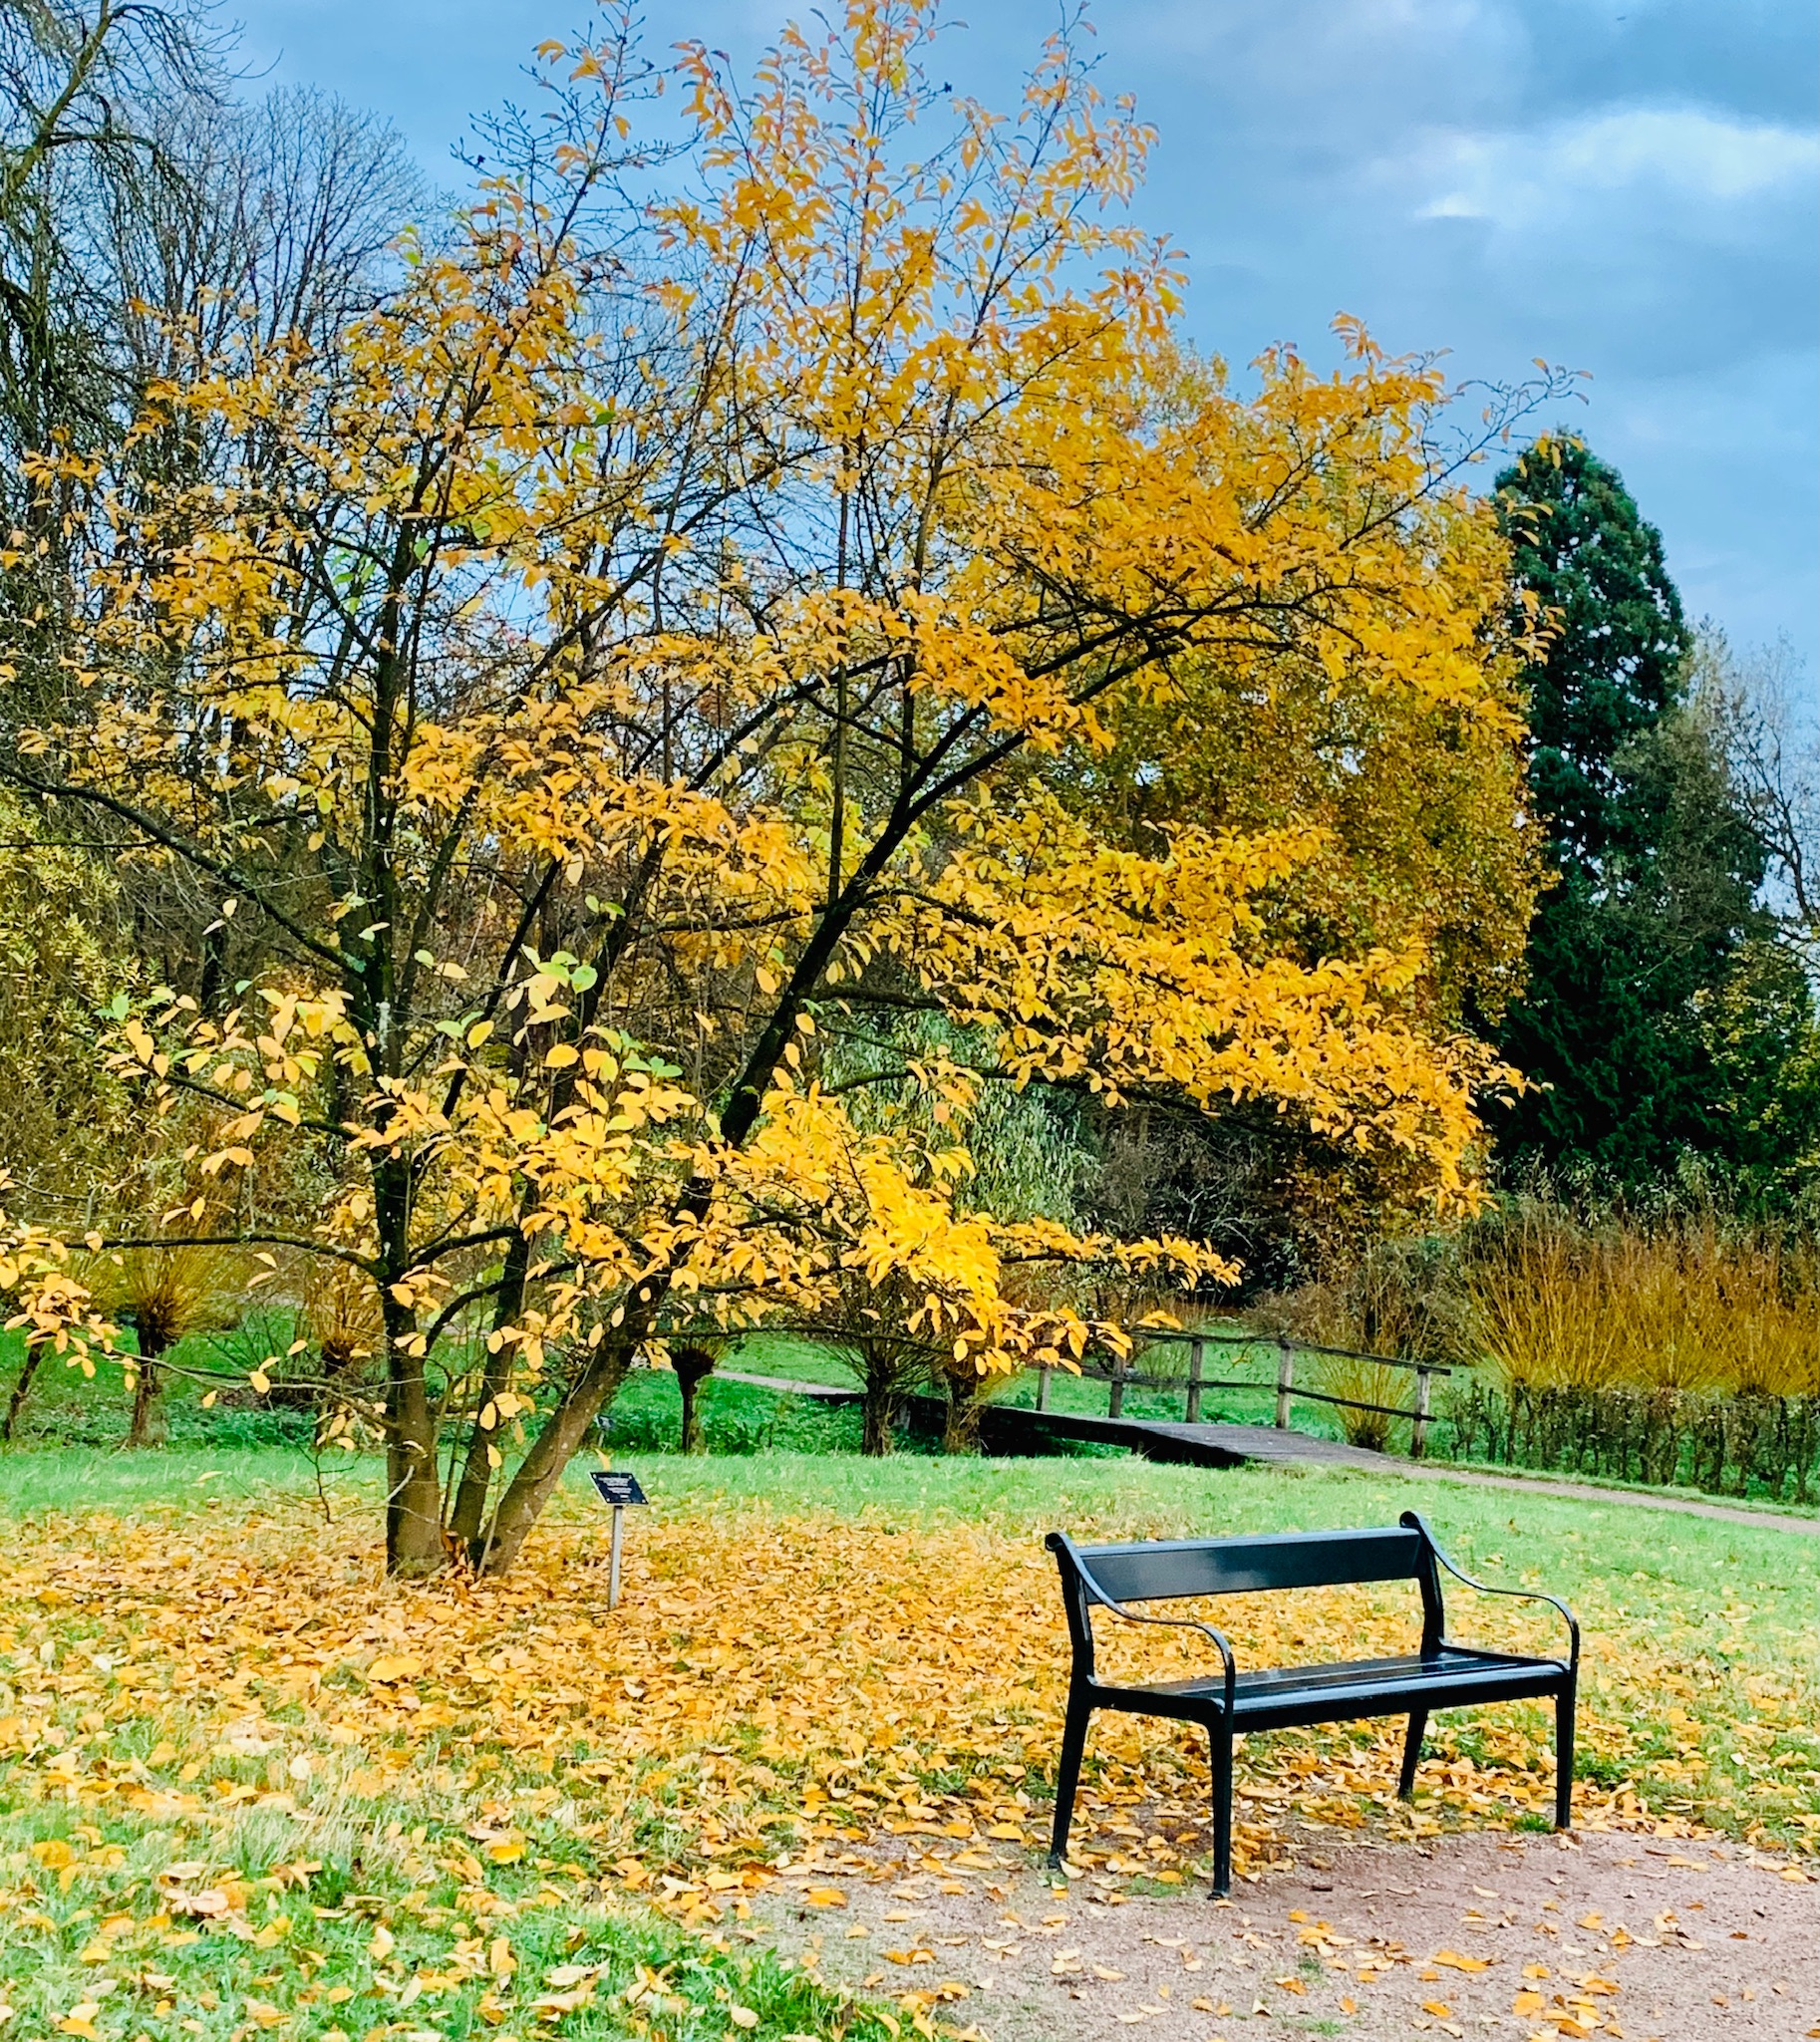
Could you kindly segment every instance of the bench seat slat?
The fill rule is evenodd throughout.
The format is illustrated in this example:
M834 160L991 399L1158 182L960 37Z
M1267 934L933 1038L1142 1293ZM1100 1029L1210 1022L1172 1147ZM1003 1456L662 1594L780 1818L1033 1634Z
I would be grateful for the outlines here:
M1235 1685L1235 1720L1242 1721L1246 1714L1292 1700L1336 1705L1336 1721L1352 1713L1345 1704L1358 1696L1386 1695L1393 1701L1385 1713L1398 1713L1424 1690L1472 1685L1499 1686L1534 1676L1545 1684L1558 1681L1567 1669L1561 1661L1445 1649L1437 1656L1412 1655L1327 1665L1262 1669L1239 1673ZM1095 1700L1110 1706L1128 1705L1154 1695L1221 1700L1225 1691L1222 1675L1140 1683L1095 1680Z
M1233 1729L1241 1731L1401 1714L1413 1707L1434 1708L1552 1694L1569 1670L1561 1661L1445 1650L1441 1653L1310 1667L1274 1668L1240 1674L1235 1684ZM1216 1714L1224 1696L1223 1678L1218 1675L1134 1685L1094 1682L1095 1705L1138 1713L1171 1703L1165 1712L1204 1715L1211 1703Z
M1558 1673L1559 1663L1516 1654L1491 1654L1445 1647L1437 1654L1425 1656L1418 1653L1387 1658L1315 1665L1251 1670L1238 1675L1236 1690L1241 1708L1247 1695L1287 1689L1309 1693L1361 1684L1414 1684L1482 1669L1533 1668L1540 1665Z

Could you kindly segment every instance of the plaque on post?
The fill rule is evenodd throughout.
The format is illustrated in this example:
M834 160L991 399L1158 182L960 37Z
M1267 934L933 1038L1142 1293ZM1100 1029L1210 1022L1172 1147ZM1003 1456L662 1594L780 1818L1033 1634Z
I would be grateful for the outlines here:
M609 1565L609 1610L617 1607L620 1592L622 1541L624 1514L627 1507L647 1505L648 1501L636 1477L629 1471L598 1469L591 1472L591 1479L601 1498L612 1510Z

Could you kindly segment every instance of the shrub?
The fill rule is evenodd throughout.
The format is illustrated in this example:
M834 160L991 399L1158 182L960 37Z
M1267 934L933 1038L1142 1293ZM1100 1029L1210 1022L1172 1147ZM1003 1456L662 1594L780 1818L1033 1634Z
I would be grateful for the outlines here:
M1726 1223L1710 1211L1660 1216L1646 1222L1618 1210L1581 1218L1557 1203L1516 1201L1467 1240L1466 1277L1485 1350L1505 1384L1513 1387L1702 1391L1796 1398L1820 1393L1820 1303L1811 1248L1769 1232Z
M1471 1457L1805 1502L1820 1473L1820 1292L1813 1244L1797 1234L1747 1224L1703 1199L1681 1204L1668 1197L1652 1212L1534 1197L1509 1200L1466 1234L1462 1261L1492 1377L1457 1387L1447 1403L1458 1451Z
M1410 1360L1469 1363L1478 1352L1477 1328L1461 1272L1455 1237L1425 1236L1375 1242L1350 1272L1262 1301L1250 1315L1267 1329L1313 1345L1352 1350L1320 1358L1316 1387L1376 1410L1333 1406L1349 1443L1382 1451L1407 1432L1387 1411L1410 1407L1413 1386L1408 1372L1364 1358L1375 1353Z
M135 1331L140 1360L133 1378L134 1398L129 1443L136 1446L159 1443L166 1435L167 1423L162 1394L164 1370L159 1359L191 1333L232 1328L245 1305L247 1263L244 1254L204 1242L176 1240L168 1247L133 1249L98 1259L91 1283L99 1304Z
M1443 1406L1455 1456L1658 1485L1677 1484L1713 1492L1806 1504L1820 1493L1820 1398L1655 1389L1469 1381L1456 1387Z

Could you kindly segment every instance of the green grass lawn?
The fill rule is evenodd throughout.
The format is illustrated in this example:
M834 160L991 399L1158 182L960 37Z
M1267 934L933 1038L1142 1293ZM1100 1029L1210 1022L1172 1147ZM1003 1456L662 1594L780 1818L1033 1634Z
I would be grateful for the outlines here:
M1202 1390L1201 1422L1275 1423L1277 1348L1266 1341L1242 1347L1221 1342L1206 1347L1205 1376L1247 1387ZM1182 1422L1186 1416L1188 1350L1178 1342L1158 1343L1132 1360L1134 1372L1168 1378L1162 1386L1125 1385L1121 1404L1122 1416ZM1051 1370L1047 1393L1047 1409L1103 1417L1109 1410L1109 1383L1102 1374ZM1294 1406L1296 1428L1323 1437L1344 1436L1333 1408L1312 1399L1299 1399ZM1018 1408L1035 1409L1040 1391L1039 1377L1030 1373L1013 1380L997 1400ZM1305 1382L1318 1383L1313 1362L1305 1359L1301 1367Z
M91 2042L249 2042L266 2029L301 2042L464 2042L468 2036L663 2037L669 2042L806 2036L876 2042L914 2018L857 2005L745 1942L737 1916L689 1926L602 1887L582 1808L534 1751L486 1767L428 1732L311 1781L306 1823L288 1808L282 1757L258 1739L177 1746L97 1658L89 1616L35 1593L0 1613L0 1734L17 1711L44 1711L52 1725L0 1795L0 1993L26 2038L60 2032ZM762 1449L688 1458L660 1450L675 1385L656 1377L633 1388L626 1415L650 1421L652 1444L613 1452L636 1467L660 1517L734 1528L760 1512L811 1538L833 1523L885 1534L1032 1541L1055 1525L1096 1536L1255 1532L1389 1522L1413 1504L1463 1566L1497 1583L1546 1585L1577 1604L1598 1653L1668 1670L1674 1691L1585 1743L1581 1773L1610 1789L1631 1778L1669 1813L1773 1845L1820 1834L1820 1543L1804 1536L1586 1501L1339 1471L1197 1470L1112 1458L1000 1461ZM316 1464L297 1448L214 1442L137 1454L45 1446L0 1455L0 1509L19 1560L119 1519L181 1572L192 1548L257 1518L377 1531L381 1476L370 1458ZM604 1533L604 1519L578 1467L553 1506L550 1536ZM785 1400L721 1383L722 1422L809 1422ZM1449 1721L1443 1750L1472 1755L1473 1721ZM1587 1708L1597 1720L1615 1709L1590 1664ZM526 1841L503 1851L481 1841L504 1833ZM1468 1635L1470 1598L1461 1591L1456 1621ZM344 1762L318 1744L318 1768Z
M1204 1422L1274 1423L1277 1352L1274 1343L1260 1342L1247 1347L1208 1345L1206 1375L1246 1383L1246 1387L1204 1390L1200 1413ZM858 1387L859 1377L824 1344L797 1336L758 1333L748 1336L722 1363L726 1370L849 1388ZM1159 1387L1126 1385L1122 1401L1123 1416L1181 1421L1186 1415L1187 1351L1177 1343L1157 1343L1132 1364L1139 1372L1180 1378ZM1108 1383L1102 1374L1057 1369L1050 1372L1046 1407L1059 1412L1102 1416L1108 1412ZM1334 1409L1304 1397L1294 1405L1297 1428L1325 1438L1345 1436ZM1017 1408L1036 1408L1040 1378L1033 1372L1008 1381L992 1400ZM1314 1362L1304 1360L1305 1381L1321 1387ZM736 1388L710 1379L710 1394Z
M291 1338L288 1319L262 1325L250 1324L229 1335L192 1335L172 1350L172 1364L205 1372L213 1383L172 1370L163 1393L168 1442L173 1447L305 1451L315 1426L309 1411L275 1405L238 1381L218 1386L223 1371L249 1371L266 1352L281 1351ZM811 1451L859 1450L859 1416L749 1384L710 1376L700 1396L710 1449L727 1455L792 1448ZM20 1417L18 1445L32 1449L65 1444L107 1449L125 1444L131 1402L120 1386L118 1371L100 1370L94 1380L52 1358L40 1368ZM610 1412L605 1436L615 1450L665 1450L679 1444L681 1411L675 1378L665 1370L634 1369ZM725 1364L733 1370L855 1387L854 1380L826 1348L780 1335L754 1335ZM8 1394L23 1359L18 1335L0 1335L0 1402ZM217 1391L212 1406L201 1401L212 1386Z
M719 1456L777 1452L858 1453L862 1426L856 1406L834 1407L734 1378L744 1375L858 1389L858 1378L833 1349L816 1340L783 1333L754 1333L732 1348L699 1391L708 1449ZM307 1411L275 1407L233 1382L205 1409L203 1383L173 1374L165 1393L169 1440L175 1446L245 1449L308 1448L313 1422ZM86 1378L54 1361L42 1368L20 1421L20 1445L119 1446L127 1436L129 1405L116 1380ZM602 1431L610 1450L619 1454L665 1452L679 1444L681 1413L675 1378L666 1371L640 1368L629 1376ZM1275 1423L1275 1343L1261 1342L1250 1348L1208 1346L1208 1375L1255 1379L1255 1388L1204 1391L1201 1416L1209 1422ZM218 1376L223 1369L246 1369L289 1343L290 1322L281 1316L222 1335L194 1335L175 1350L176 1358ZM1185 1415L1185 1356L1179 1345L1158 1343L1136 1363L1144 1372L1181 1373L1181 1386L1125 1388L1124 1415L1180 1421ZM1108 1404L1105 1379L1057 1369L1049 1376L1048 1407L1060 1412L1105 1416ZM1317 1436L1344 1437L1339 1415L1331 1406L1299 1398L1294 1407L1295 1429ZM1028 1374L1005 1384L995 1400L1032 1409L1039 1394L1037 1377ZM16 1376L21 1356L18 1335L0 1334L0 1398ZM1445 1384L1440 1384L1429 1442L1429 1459L1442 1459L1448 1439ZM1119 1450L1059 1441L1060 1457L1093 1459ZM911 1453L931 1451L936 1443L904 1427L900 1444ZM1318 1361L1305 1356L1299 1372L1305 1386L1322 1384ZM1520 1476L1522 1468L1486 1462L1483 1472ZM1406 1450L1407 1427L1395 1427L1391 1449ZM1750 1508L1797 1510L1752 1496ZM1660 1493L1698 1499L1702 1491L1666 1489ZM1559 1477L1617 1488L1596 1476Z

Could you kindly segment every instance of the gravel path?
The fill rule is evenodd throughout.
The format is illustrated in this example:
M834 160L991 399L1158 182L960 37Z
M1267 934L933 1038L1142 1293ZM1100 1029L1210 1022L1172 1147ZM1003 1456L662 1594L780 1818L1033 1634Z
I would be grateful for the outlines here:
M1820 2035L1820 1885L1809 1872L1724 1844L1670 1843L1646 1836L1578 1833L1572 1837L1456 1833L1415 1844L1319 1840L1298 1870L1239 1885L1230 1903L1193 1892L1137 1898L1091 1881L1062 1882L1009 1852L995 1875L930 1859L849 1859L792 1873L758 1903L746 1932L815 1956L824 1976L880 1994L913 1993L949 2027L987 2042L1104 2042L1131 2034L1166 2042L1236 2042L1236 2037L1348 2036L1363 2042L1402 2042L1411 2035L1576 2039L1596 2035L1641 2042L1789 2042Z
M1538 1477L1507 1476L1454 1468L1393 1461L1390 1468L1408 1478L1459 1482L1537 1495L1557 1496L1606 1504L1618 1504L1705 1518L1757 1528L1820 1537L1820 1518L1762 1511L1637 1491Z

